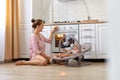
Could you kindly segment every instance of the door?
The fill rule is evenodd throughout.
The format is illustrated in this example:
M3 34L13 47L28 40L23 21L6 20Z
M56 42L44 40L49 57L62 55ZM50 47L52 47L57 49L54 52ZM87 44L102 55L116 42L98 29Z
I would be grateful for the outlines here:
M109 28L107 23L104 23L100 24L96 24L96 49L97 59L107 59L109 55L108 54L109 48L108 50L107 44L108 46L108 41L109 41L107 37L108 33L108 28Z
M44 26L44 28L41 33L42 34L47 38L49 38L51 31L51 26ZM46 54L50 55L51 53L51 44L47 43L46 42L46 46L45 50Z
M90 48L92 49L84 54L85 59L96 59L96 32L95 28L96 30L95 24L80 24L79 27L80 25L79 30L79 36L80 44L84 45L85 44L90 44L92 48Z
M58 31L53 34L52 47L52 52L57 53L61 52L60 51L58 46L56 46L56 40L55 36L58 34L72 35L74 35L75 39L79 40L78 39L78 25L58 25L59 28ZM53 28L53 27L52 26L52 28Z

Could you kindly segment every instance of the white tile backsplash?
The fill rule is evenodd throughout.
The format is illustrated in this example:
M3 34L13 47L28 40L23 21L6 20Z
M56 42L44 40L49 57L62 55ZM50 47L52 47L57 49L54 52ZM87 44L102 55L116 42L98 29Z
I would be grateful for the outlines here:
M57 21L65 21L69 20L70 21L83 20L87 19L88 14L87 13L84 2L82 1L84 0L80 0L65 2L59 2L58 0L54 0L54 8L53 6L54 10L54 19L52 20ZM91 19L93 19L106 20L105 17L106 19L105 15L106 11L105 13L105 0L86 0L88 6L89 12ZM51 13L50 14L51 16Z

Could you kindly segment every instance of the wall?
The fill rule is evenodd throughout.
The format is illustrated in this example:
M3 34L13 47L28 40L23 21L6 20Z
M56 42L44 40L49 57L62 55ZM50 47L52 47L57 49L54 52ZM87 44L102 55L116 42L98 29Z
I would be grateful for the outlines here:
M54 11L54 21L65 21L63 20L72 21L83 20L87 19L87 15L88 16L84 2L84 0L70 0L67 2L61 2L58 0L54 0L54 9L53 7ZM88 11L91 18L92 19L106 20L105 9L105 3L104 1L106 0L86 0L87 5L88 7Z
M108 45L109 50L110 48L109 53L111 54L110 57L109 63L108 65L108 69L107 67L108 71L108 80L120 80L120 74L119 76L120 72L120 35L119 37L120 31L120 9L117 9L120 7L120 3L119 5L120 1L118 0L107 0L107 11L108 11L107 13L110 24L110 28L107 30L109 30L108 39L109 44Z
M72 21L83 20L87 19L88 15L87 11L86 10L85 3L84 5L84 0L69 0L69 2L61 2L58 0L33 0L32 6L33 12L32 10L33 15L32 16L36 18L41 18L47 22L62 21ZM86 0L86 2L88 7L88 11L91 18L92 19L106 20L106 11L105 0ZM53 8L52 6L53 3Z
M42 11L41 13L42 8L42 4L41 6L42 0L32 0L32 14L33 18L41 18L42 16Z
M51 7L50 8L51 4L51 1L53 0L32 0L32 17L35 18L39 18L47 22L47 23L50 22L50 15L49 14L51 10L50 11Z
M20 17L19 22L19 50L20 58L25 58L30 56L28 56L29 54L29 39L30 35L32 32L31 20L32 18L32 0L19 0L19 19Z
M31 21L32 17L35 18L41 18L47 22L51 22L52 20L52 15L54 15L53 18L54 16L54 21L62 21L67 20L71 21L74 20L74 21L78 20L82 20L87 19L87 15L84 3L83 4L83 0L78 0L70 2L59 2L58 0L48 0L50 1L46 0L19 0L20 4L19 7L20 7L19 11L20 21L19 27L20 26L19 30L20 36L20 42L19 40L20 47L19 45L20 49L20 57L24 57L28 56L29 52L29 39L31 32L32 34ZM91 18L92 19L96 19L103 20L107 19L105 17L105 9L104 0L86 0L88 5ZM54 1L53 6L54 14L52 14L52 9L50 3L53 1Z
M5 0L0 0L0 11L1 9L0 16L0 38L1 36L0 41L0 61L4 61L4 56L5 42L5 7L6 9L5 4Z
M0 61L4 61L4 55L5 43L5 25L0 25L0 38L1 36L0 41Z

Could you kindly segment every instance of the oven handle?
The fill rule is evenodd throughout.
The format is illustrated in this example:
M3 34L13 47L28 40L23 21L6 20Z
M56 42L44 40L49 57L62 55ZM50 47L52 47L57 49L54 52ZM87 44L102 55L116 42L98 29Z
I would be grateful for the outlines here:
M64 31L60 31L56 33L79 33L76 31L68 31L62 32Z

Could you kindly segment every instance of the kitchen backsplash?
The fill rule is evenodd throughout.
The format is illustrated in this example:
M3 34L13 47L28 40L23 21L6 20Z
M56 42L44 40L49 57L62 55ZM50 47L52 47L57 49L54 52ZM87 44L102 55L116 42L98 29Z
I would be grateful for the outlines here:
M71 1L67 0L67 2L61 2L58 0L54 0L53 7L53 14L52 13L50 10L50 13L49 13L51 17L50 19L52 19L52 15L53 15L53 21L55 22L56 21L74 21L81 20L79 21L83 20L86 20L88 16L88 15L85 4L84 5L84 0L73 0ZM90 18L91 19L106 20L106 9L105 11L106 7L105 4L105 0L86 0L87 6L88 6L88 10Z

